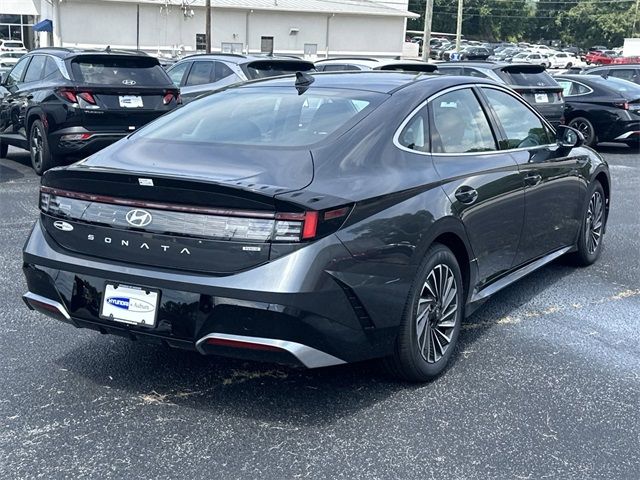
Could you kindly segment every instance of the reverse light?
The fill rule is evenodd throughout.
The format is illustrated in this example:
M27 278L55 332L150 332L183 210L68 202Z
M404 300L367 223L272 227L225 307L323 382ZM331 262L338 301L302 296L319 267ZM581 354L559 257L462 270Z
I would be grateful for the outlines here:
M84 133L80 134L70 134L62 135L60 138L61 141L82 141L87 140L92 137L92 134L88 133Z

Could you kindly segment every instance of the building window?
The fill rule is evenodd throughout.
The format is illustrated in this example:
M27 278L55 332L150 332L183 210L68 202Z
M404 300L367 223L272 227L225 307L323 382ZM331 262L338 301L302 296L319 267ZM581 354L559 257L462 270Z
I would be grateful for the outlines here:
M272 36L262 36L261 39L261 53L268 53L272 54L274 50L274 37Z
M243 43L229 42L222 42L221 45L221 52L224 53L242 54L243 52Z
M313 44L305 43L304 46L304 54L305 58L308 57L313 58L317 57L317 44Z
M13 40L22 41L27 49L31 49L35 47L34 37L34 33L31 27L34 23L34 16L22 15L16 15L0 14L0 39L7 40Z
M196 51L206 51L206 35L204 34L196 34Z

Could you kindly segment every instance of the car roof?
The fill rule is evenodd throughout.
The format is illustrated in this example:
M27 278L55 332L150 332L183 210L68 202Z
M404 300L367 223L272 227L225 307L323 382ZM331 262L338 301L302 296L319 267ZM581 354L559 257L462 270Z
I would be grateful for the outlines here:
M381 71L368 71L322 72L304 74L312 77L314 81L308 88L329 88L366 91L380 93L391 94L398 90L414 85L432 85L435 91L440 87L444 88L448 85L471 84L480 83L497 84L493 81L472 77L435 75L423 72ZM281 87L289 87L295 84L296 76L292 75L281 76L256 80L238 84L236 88L252 88L258 86Z
M104 56L113 55L139 57L141 56L146 57L150 57L147 53L137 50L127 50L111 49L108 47L105 49L84 49L68 47L45 47L34 49L28 52L30 54L49 54L64 59L82 55L106 55Z
M309 63L313 62L293 56L279 55L250 55L231 53L212 53L210 54L195 54L183 57L177 63L187 60L223 60L230 63L241 64L257 61L263 61L270 60L278 62L285 61L295 61Z

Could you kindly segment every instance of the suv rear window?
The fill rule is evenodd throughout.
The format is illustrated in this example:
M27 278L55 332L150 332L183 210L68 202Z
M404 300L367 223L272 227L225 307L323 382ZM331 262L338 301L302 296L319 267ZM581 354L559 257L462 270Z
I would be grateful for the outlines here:
M515 69L517 70L502 70L497 73L508 85L529 86L558 86L556 81L547 73L544 71L521 70Z
M291 74L299 71L304 72L316 70L312 63L304 61L259 60L241 66L249 79L256 79Z
M280 147L309 145L320 141L345 125L353 124L385 99L387 95L376 93L312 88L301 95L292 87L253 87L229 89L192 102L168 115L162 117L151 125L140 130L138 134L145 138L176 142L257 145L268 147Z
M133 57L98 55L94 56L79 56L72 61L72 71L76 80L83 83L106 85L149 86L168 86L171 81L157 59L150 57Z

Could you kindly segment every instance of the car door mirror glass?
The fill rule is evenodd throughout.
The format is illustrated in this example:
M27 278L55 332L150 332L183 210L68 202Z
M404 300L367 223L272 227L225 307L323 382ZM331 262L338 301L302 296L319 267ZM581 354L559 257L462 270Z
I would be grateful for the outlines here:
M575 148L581 146L584 142L584 137L581 132L571 127L565 126L558 126L557 135L557 139L558 143L561 147L570 148Z

